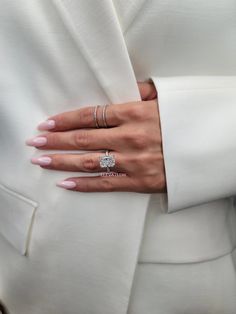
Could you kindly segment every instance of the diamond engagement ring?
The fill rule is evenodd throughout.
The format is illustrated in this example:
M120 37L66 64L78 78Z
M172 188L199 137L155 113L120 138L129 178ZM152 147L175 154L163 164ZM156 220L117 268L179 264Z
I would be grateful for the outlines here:
M109 155L109 151L107 150L106 149L105 155L101 156L100 159L100 167L102 168L106 168L108 173L109 171L110 173L110 168L114 167L115 165L115 156L113 155Z

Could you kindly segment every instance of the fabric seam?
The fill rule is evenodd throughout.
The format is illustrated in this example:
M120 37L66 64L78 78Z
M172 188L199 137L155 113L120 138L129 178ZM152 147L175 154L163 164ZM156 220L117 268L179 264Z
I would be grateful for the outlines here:
M140 261L137 263L141 265L146 264L151 264L149 265L156 264L163 264L178 265L195 264L204 263L212 261L217 260L224 257L228 255L231 255L236 249L236 247L235 247L230 251L228 252L223 254L216 257L210 258L204 260L183 262L177 262L165 261L161 262L153 261Z

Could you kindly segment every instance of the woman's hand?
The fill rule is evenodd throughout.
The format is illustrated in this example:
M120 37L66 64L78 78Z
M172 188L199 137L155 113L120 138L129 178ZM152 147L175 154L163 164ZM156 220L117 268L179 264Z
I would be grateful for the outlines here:
M67 189L84 192L103 191L129 191L149 193L166 192L166 186L160 124L158 111L157 94L153 83L138 83L142 101L119 104L113 104L106 107L106 119L108 128L96 128L94 116L94 107L91 106L76 110L63 113L53 116L38 126L38 130L47 130L48 132L34 138L26 141L27 145L33 146L43 150L75 150L75 154L71 153L65 153L45 154L38 158L32 158L31 162L47 169L81 172L97 173L93 176L70 177L56 185ZM100 166L100 158L107 149L115 158L115 166L111 169L113 175L106 176ZM100 106L97 111L97 119L100 125L103 125L102 112L102 107ZM82 153L78 154L78 150L89 151L88 153Z

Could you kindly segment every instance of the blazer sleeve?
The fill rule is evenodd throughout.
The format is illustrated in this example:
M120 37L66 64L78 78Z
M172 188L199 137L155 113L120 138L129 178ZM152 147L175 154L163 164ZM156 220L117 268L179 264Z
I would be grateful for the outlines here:
M167 192L168 212L172 212L222 198L236 196L236 76L183 76L181 77L151 77L149 81L153 81L157 91L162 134L163 148L167 185Z

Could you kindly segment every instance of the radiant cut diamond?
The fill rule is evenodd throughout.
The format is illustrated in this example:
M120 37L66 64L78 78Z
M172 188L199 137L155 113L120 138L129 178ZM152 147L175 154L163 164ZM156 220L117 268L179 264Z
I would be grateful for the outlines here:
M115 159L114 155L105 155L101 157L100 158L100 167L103 168L107 168L114 167L115 165Z

